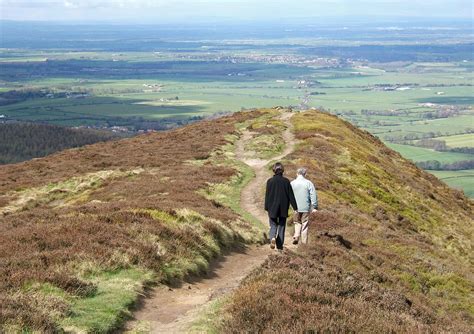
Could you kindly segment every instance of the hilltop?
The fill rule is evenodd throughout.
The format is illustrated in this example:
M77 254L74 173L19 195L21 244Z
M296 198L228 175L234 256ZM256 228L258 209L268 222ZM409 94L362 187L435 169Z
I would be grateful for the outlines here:
M288 120L281 118L281 109L264 109L197 123L178 129L63 151L41 159L0 167L0 320L3 330L75 331L104 332L119 327L147 284L178 282L190 274L199 274L209 270L209 263L226 249L262 241L266 226L247 212L239 197L256 172L240 159L237 145L241 143L248 157L270 160L286 151L284 132L291 129L296 139L290 153L283 160L290 178L301 164L310 169L310 178L318 187L321 209L313 218L310 245L271 256L245 279L241 286L196 327L207 331L227 329L236 332L362 331L468 331L473 322L472 230L473 202L394 152L373 136L330 114L314 111L296 113Z

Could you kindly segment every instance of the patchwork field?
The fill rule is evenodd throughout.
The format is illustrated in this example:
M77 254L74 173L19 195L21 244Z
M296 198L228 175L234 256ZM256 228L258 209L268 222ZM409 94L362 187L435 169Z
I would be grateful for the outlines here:
M161 26L122 27L97 27L95 39L89 38L92 27L77 27L74 33L61 26L31 28L27 37L13 24L5 24L6 36L0 49L0 121L27 121L69 126L83 126L108 129L119 127L124 131L161 130L183 125L205 117L247 109L290 105L295 109L317 108L329 111L374 134L410 159L419 162L427 161L452 162L473 160L472 151L424 151L414 146L415 141L425 138L441 140L451 149L472 148L474 132L472 34L471 24L452 22L453 31L434 25L427 29L419 29L424 25L403 25L404 34L377 26L349 25L346 30L336 26L327 27L294 25L282 32L282 27L240 27L229 32L229 26L217 32L214 27L177 27L172 31ZM464 189L470 194L473 190L466 182Z

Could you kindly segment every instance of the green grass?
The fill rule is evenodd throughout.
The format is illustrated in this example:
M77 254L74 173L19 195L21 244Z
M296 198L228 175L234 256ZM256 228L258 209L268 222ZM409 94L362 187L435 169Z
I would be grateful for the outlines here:
M71 305L71 314L61 322L62 327L67 331L77 332L98 333L103 333L108 332L120 325L125 317L129 314L127 310L136 300L146 282L152 280L153 276L151 272L138 269L126 269L113 272L106 272L92 278L91 281L97 284L97 291L95 295L88 298L74 299Z
M240 205L240 195L242 190L250 181L255 175L252 169L244 163L233 158L233 151L234 149L232 145L228 145L225 150L228 158L223 163L224 165L233 167L238 171L236 175L232 177L230 181L226 183L212 184L206 189L201 190L201 193L207 198L230 208L235 212L243 217L246 221L250 221L259 230L263 231L263 227L260 221L243 209ZM250 231L249 236L252 240L255 236L251 237L255 232ZM235 141L237 138L233 138Z
M451 171L429 171L433 174L451 187L463 190L465 194L469 197L474 198L474 169L469 170Z
M68 332L93 333L105 333L120 326L125 318L129 316L128 308L136 301L138 296L142 293L145 285L154 279L154 274L150 271L136 268L122 269L121 270L101 272L94 268L94 273L87 275L84 279L89 282L93 283L97 288L94 293L87 297L77 297L69 294L63 290L48 283L30 283L23 288L24 292L37 295L47 299L42 302L46 302L49 299L60 301L66 305L68 309L66 315L59 311L50 308L49 315L58 325L58 330L64 330Z
M245 147L247 151L251 151L256 152L258 157L262 159L268 159L272 157L277 155L282 152L284 147L283 140L281 136L271 135L261 135L253 138Z
M197 318L197 320L192 323L188 330L188 333L199 333L216 334L221 333L219 329L221 325L222 320L219 316L223 306L228 302L228 297L222 297L213 301L202 310Z
M274 118L279 114L269 109L264 115L258 118L249 125L248 128L251 132L255 132L252 138L245 145L245 151L250 152L255 152L258 158L267 160L281 153L284 148L284 143L281 131L286 128L285 124L280 120ZM263 133L259 133L258 131L263 131ZM269 133L264 132L269 130Z
M43 186L35 188L31 188L20 190L14 193L14 200L4 207L0 212L13 212L36 206L40 204L48 204L55 207L62 206L81 201L87 200L88 196L91 191L100 187L105 180L110 180L125 177L135 176L143 172L143 169L136 169L127 171L109 170L104 170L97 172L90 173L72 178L58 183L53 183Z
M414 291L419 292L425 291L426 294L438 296L448 295L452 296L456 296L456 305L450 307L456 311L461 310L468 310L472 313L474 311L472 303L470 299L470 294L473 287L471 282L455 273L448 273L440 274L436 272L423 271L413 274L406 272L395 274Z

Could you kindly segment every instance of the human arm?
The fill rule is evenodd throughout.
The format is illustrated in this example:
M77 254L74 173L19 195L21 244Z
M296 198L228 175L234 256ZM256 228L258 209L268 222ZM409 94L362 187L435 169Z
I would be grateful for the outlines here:
M309 182L309 191L310 199L312 210L312 212L315 212L318 208L318 199L316 190L314 184L311 182Z
M267 212L269 208L269 195L270 189L269 191L270 185L269 186L270 180L268 180L266 184L266 188L264 204L264 208Z
M290 183L288 183L289 187L289 197L290 203L293 208L294 211L298 211L296 199L294 194L293 189Z

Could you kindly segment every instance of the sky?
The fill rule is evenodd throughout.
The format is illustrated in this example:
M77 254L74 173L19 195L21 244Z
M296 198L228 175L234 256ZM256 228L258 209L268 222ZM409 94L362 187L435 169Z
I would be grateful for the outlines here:
M424 18L473 19L473 7L472 0L315 0L0 0L0 18L4 20L57 21L122 21L140 23L157 23L203 21L223 21L240 22L260 20L278 20L282 19L295 20L305 18L327 20L332 18L367 17L376 19L387 18Z

